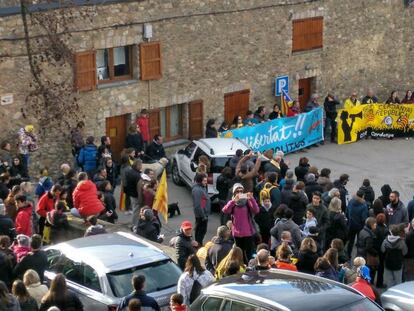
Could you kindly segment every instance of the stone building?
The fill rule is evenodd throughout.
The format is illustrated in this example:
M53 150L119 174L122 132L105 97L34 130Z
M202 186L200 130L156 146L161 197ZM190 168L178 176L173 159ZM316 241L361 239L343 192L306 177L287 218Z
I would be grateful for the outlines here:
M332 92L342 101L355 89L361 97L369 86L374 88L378 96L385 101L392 89L397 89L402 97L406 89L414 89L414 79L411 66L414 60L413 23L414 11L405 0L228 0L171 0L109 1L93 0L91 20L80 17L70 26L71 34L68 45L75 55L77 64L73 79L88 133L97 137L105 134L110 135L117 155L123 146L127 126L135 120L136 113L145 107L150 110L151 133L162 133L171 147L184 144L190 139L203 136L205 122L210 118L217 118L217 125L224 120L231 122L234 116L264 105L270 110L279 100L275 95L275 77L287 75L289 79L289 95L304 104L312 93L321 94L321 103L327 92ZM31 77L26 53L21 16L10 0L8 6L0 5L0 95L2 99L0 122L2 129L0 137L9 135L29 121L23 118L20 109L24 105ZM55 165L70 157L68 143L59 143L49 140L43 142L38 158L42 158L41 164ZM87 7L79 6L80 11Z

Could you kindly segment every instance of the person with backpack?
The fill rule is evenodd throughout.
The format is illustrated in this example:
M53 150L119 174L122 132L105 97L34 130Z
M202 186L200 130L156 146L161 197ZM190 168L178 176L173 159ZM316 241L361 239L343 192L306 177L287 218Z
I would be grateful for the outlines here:
M177 292L183 296L184 300L184 304L188 306L200 295L202 289L214 282L215 280L214 276L207 270L202 267L199 258L195 254L191 254L188 258L186 262L184 273L180 277L177 284Z
M390 234L383 242L381 246L381 252L385 254L384 269L384 282L389 288L398 284L402 283L402 277L404 257L408 251L407 246L405 242L401 237L402 232L399 225L391 225L390 228Z
M281 201L281 193L278 187L277 181L278 177L278 173L271 172L267 174L267 176L266 181L263 186L259 194L259 203L263 205L263 198L264 196L269 197L271 202L271 206L274 210L280 205Z

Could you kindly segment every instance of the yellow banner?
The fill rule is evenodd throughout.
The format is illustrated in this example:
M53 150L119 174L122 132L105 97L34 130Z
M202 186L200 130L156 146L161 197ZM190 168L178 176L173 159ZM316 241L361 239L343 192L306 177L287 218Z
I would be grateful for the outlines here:
M412 136L414 131L414 104L367 104L356 106L351 108L339 110L337 118L338 138L338 144L350 143L364 138L368 136L373 137L385 138L404 137Z

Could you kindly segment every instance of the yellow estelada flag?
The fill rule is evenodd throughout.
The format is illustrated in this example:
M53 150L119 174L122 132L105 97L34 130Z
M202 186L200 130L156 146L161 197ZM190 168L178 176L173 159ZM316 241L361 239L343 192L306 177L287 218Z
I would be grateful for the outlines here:
M158 188L156 192L155 199L153 205L153 209L157 211L158 211L159 214L163 215L166 224L168 221L168 191L166 173L166 172L165 168L162 174Z

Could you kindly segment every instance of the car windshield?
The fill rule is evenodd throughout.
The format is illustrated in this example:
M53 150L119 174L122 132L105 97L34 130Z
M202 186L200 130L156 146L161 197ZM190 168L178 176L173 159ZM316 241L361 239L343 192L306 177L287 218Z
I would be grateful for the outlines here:
M177 284L181 271L176 264L169 260L156 262L150 264L136 267L106 274L107 276L113 292L116 297L123 297L131 293L133 290L131 282L132 277L136 275L144 275L146 279L145 284L145 291L149 293L158 291L172 287Z
M211 165L210 172L213 173L221 173L223 169L228 163L230 159L229 157L219 157L217 158L212 158L211 161Z

